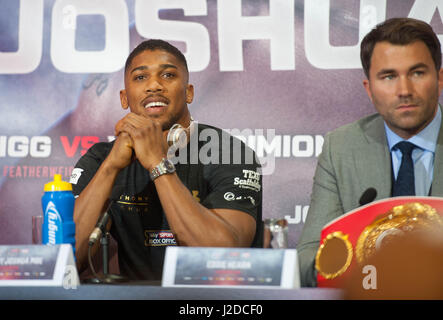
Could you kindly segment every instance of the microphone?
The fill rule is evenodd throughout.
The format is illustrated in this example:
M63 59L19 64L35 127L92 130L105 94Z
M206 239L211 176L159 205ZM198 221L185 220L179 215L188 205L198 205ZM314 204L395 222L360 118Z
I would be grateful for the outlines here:
M88 244L91 246L96 242L106 230L106 226L109 220L110 216L107 210L99 220L95 228L90 235Z
M374 188L371 187L366 190L365 190L359 200L360 207L361 206L365 205L371 202L376 198L377 194L377 192L375 188Z

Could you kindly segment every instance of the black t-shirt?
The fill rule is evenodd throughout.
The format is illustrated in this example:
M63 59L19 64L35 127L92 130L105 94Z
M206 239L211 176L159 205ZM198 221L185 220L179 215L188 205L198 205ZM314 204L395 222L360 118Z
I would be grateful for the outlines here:
M239 210L249 214L257 220L257 232L261 221L262 193L262 182L259 165L254 152L238 139L217 128L197 123L186 148L178 149L172 160L175 164L177 175L196 200L209 209L223 208ZM112 219L111 234L118 243L118 259L121 273L131 279L156 280L161 279L164 257L166 246L177 244L164 213L154 184L151 180L148 171L136 160L119 173L112 190L111 205L108 211ZM94 145L76 164L71 180L74 194L79 195L93 177L101 164L111 150L113 143L100 142Z

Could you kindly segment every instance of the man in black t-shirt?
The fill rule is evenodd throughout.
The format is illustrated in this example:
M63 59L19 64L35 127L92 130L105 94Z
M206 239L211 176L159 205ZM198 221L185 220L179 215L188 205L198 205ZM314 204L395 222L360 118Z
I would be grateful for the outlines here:
M97 143L78 161L71 178L76 199L74 218L76 225L76 252L78 268L83 269L86 265L88 249L88 238L101 214L108 208L112 219L111 233L118 242L119 264L122 273L132 279L159 280L161 276L165 247L169 245L202 246L247 247L253 244L261 217L261 182L260 167L253 152L241 142L219 129L193 122L187 106L193 100L194 88L188 81L189 75L185 58L179 50L165 41L149 40L141 43L128 57L125 68L125 89L120 91L121 106L131 111L115 125L116 140L111 143Z

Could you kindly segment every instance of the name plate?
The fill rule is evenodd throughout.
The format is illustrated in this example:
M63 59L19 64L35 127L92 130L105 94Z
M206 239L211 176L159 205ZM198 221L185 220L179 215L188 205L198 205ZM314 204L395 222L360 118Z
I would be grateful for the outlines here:
M300 288L299 269L296 249L271 249L249 248L223 248L177 247L171 246L167 247L163 269L162 286L169 287L173 286L178 287L228 287L261 288Z
M72 247L69 243L54 246L44 245L12 245L0 246L0 286L62 286L67 289L75 288L80 284L78 273L75 264Z

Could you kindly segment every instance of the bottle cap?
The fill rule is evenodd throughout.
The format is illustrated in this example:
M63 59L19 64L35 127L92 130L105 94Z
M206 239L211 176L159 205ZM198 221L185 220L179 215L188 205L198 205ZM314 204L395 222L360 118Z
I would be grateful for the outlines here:
M49 182L44 185L44 190L45 192L58 191L72 191L72 185L68 182L62 181L62 176L59 174L55 174L54 177L54 181Z

